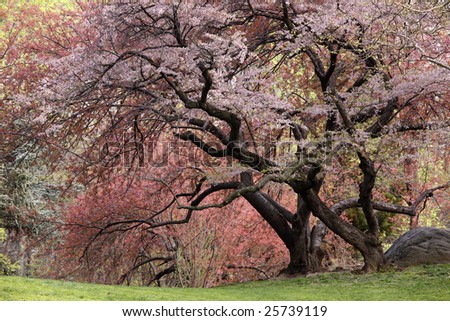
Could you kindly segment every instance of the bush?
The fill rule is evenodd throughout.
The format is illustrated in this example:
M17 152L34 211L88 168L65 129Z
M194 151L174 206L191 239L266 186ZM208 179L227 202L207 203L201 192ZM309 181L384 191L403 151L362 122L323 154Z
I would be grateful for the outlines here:
M10 275L14 274L19 267L20 266L16 263L12 263L10 259L5 255L0 253L0 275Z

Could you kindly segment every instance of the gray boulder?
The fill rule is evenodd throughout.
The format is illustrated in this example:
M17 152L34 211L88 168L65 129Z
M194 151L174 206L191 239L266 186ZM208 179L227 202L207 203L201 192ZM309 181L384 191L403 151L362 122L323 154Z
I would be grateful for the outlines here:
M419 227L411 230L399 237L386 252L385 255L388 262L395 265L403 267L414 265L427 264L435 264L450 263L450 229L445 229L426 227Z

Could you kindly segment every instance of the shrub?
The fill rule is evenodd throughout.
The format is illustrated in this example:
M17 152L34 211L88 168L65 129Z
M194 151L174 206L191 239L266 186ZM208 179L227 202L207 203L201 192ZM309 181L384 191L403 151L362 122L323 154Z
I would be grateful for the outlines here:
M0 253L0 275L10 275L14 274L19 267L20 266L16 263L12 263L10 259L5 255Z

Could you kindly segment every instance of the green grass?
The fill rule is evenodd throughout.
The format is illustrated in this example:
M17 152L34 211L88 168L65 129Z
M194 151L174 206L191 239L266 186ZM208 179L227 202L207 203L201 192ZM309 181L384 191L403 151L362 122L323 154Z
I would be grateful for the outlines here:
M329 273L289 279L278 279L238 284L207 289L180 288L132 287L100 285L6 276L0 276L0 300L51 300L55 301L78 300L89 300L106 301L110 300L125 301L147 301L158 300L163 301L176 300L191 301L202 300L206 301L247 300L265 300L269 301L290 300L294 301L301 300L384 300L388 301L401 300L443 300L450 301L450 265L425 266L410 268L402 272L386 272L367 275L361 275L349 273Z

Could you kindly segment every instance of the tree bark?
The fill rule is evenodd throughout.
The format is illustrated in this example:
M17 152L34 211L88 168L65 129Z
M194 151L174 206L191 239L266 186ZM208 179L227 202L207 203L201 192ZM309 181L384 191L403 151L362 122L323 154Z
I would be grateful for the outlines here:
M322 270L321 262L323 257L320 247L323 240L318 238L319 229L314 227L311 231L310 224L311 211L299 194L297 201L297 211L292 222L292 230L294 241L292 248L289 248L290 256L290 263L286 271L289 274L315 272Z
M291 247L288 248L290 256L290 262L285 272L288 274L304 274L322 271L322 264L323 254L320 246L323 240L316 237L317 233L316 226L311 230L309 224L309 216L308 219L303 221L294 222L292 232L294 241Z
M380 242L370 242L370 241L366 243L365 249L360 251L363 256L364 260L364 265L362 269L365 272L376 272L383 268L386 264L386 259L384 255L382 247Z

